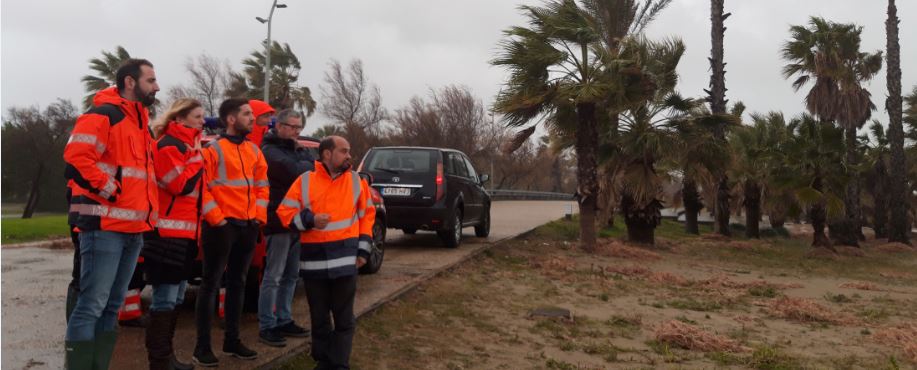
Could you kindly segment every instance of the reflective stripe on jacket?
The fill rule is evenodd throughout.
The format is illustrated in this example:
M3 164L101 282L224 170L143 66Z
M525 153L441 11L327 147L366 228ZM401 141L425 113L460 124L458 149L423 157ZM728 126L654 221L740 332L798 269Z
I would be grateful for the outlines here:
M176 122L169 122L164 133L157 141L153 149L153 156L159 194L159 205L160 215L157 227L160 236L170 238L196 239L198 223L200 217L199 206L200 190L200 183L203 176L203 157L200 150L194 148L195 142L200 139L201 130L186 127Z

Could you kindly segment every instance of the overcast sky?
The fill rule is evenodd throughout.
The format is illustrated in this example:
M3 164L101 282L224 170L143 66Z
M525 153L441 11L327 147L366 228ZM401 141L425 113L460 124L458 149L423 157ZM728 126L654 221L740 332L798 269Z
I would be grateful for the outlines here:
M60 97L79 103L83 93L80 77L90 73L87 61L121 44L134 56L152 60L163 91L189 78L182 65L187 57L205 53L228 60L237 70L245 57L266 37L266 27L253 18L267 15L271 0L79 0L3 0L0 4L0 101L4 115L9 107L36 105L43 107ZM440 0L342 1L286 0L288 7L274 13L272 39L290 44L302 64L300 83L312 88L319 99L319 84L331 58L346 62L353 58L362 58L367 77L381 88L384 105L391 110L406 104L411 97L448 84L464 84L489 105L505 77L505 71L488 65L505 28L525 22L516 8L520 3L535 4L539 1L503 0ZM725 45L727 99L745 102L749 112L779 110L790 116L802 111L803 93L795 93L781 75L780 45L787 39L789 25L805 23L811 14L839 22L854 22L864 27L862 48L867 51L885 50L885 0L726 0L726 11L734 14L727 22ZM682 38L688 48L679 68L681 79L679 90L686 96L700 96L709 79L707 58L710 52L709 0L675 0L646 31L651 38L671 36ZM898 0L904 89L907 94L917 82L917 0ZM883 106L887 91L884 70L868 86L879 108L873 116L887 122ZM319 114L308 120L307 133L328 120Z

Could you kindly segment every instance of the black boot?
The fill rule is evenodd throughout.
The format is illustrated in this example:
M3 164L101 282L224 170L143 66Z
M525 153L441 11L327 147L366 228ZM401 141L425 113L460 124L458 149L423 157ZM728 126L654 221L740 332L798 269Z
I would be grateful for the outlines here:
M193 370L194 368L193 364L180 362L175 355L174 349L172 345L177 322L178 314L178 310L172 310L170 317L170 323L168 335L168 344L170 356L170 362L172 369L177 370Z
M172 370L171 363L171 341L170 330L172 311L150 311L150 317L149 324L146 329L146 346L148 354L149 366L150 370Z

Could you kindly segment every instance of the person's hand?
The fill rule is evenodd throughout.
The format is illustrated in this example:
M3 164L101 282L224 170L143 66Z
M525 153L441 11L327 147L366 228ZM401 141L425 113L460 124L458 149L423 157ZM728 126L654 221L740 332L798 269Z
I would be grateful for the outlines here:
M201 138L199 135L195 140L195 144L194 149L198 150L198 151L202 149Z
M314 217L314 228L319 229L323 229L329 224L330 220L330 215L328 214L319 214Z
M367 260L363 257L357 257L356 266L358 269L363 267L367 262Z
M222 219L217 225L214 226L219 227L221 227L227 225L228 221L227 223L226 219Z

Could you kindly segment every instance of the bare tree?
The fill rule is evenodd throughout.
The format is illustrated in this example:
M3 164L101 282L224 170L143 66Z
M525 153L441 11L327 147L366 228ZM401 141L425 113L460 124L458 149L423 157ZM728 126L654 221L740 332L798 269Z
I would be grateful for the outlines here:
M344 126L354 124L371 134L378 134L381 130L381 122L387 118L387 112L381 102L381 93L378 86L370 83L364 74L362 60L354 59L345 69L337 60L330 61L330 70L325 73L324 81L321 87L321 110L323 114Z
M226 91L229 90L232 71L227 61L203 53L196 58L188 57L185 62L185 68L191 78L187 84L182 84L170 87L166 93L167 97L164 106L169 107L171 103L180 98L192 98L201 101L206 114L216 117L219 105Z
M362 62L358 59L350 62L346 69L336 60L330 61L330 70L325 73L324 81L320 88L322 94L320 107L323 114L332 119L333 123L341 127L344 134L350 143L354 158L360 158L371 147L379 143L383 133L382 122L388 118L388 114L381 102L381 93L378 86L370 83L363 72Z

